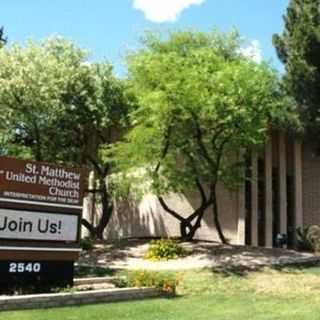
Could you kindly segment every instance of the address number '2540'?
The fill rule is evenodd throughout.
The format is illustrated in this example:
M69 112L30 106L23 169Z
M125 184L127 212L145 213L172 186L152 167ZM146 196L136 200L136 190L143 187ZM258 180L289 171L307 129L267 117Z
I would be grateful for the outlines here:
M41 264L37 262L33 263L25 263L21 262L17 263L13 262L9 264L9 273L39 273L41 270Z

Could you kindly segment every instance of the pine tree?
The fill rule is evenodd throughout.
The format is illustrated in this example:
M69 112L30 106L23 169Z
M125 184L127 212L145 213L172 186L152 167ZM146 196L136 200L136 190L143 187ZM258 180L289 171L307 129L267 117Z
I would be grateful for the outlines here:
M282 35L273 35L273 43L276 48L278 56L285 66L286 72L284 78L284 83L288 93L294 97L299 106L304 123L309 133L320 133L320 0L291 0L288 7L286 15L284 17L285 26Z

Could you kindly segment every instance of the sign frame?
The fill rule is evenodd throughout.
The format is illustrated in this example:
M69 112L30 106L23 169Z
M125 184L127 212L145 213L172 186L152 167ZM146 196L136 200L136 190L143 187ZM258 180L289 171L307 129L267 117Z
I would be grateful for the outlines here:
M76 234L76 239L71 241L55 239L31 239L2 237L0 232L0 264L17 263L26 263L33 264L39 262L46 265L48 269L54 270L53 266L57 265L56 274L50 275L45 273L39 277L33 272L10 275L7 282L5 278L9 271L3 269L1 274L4 278L0 285L6 284L7 288L23 287L30 284L30 279L34 279L34 285L43 285L56 286L60 281L62 285L72 285L74 263L79 257L81 250L80 243L81 237L83 200L88 177L88 170L78 166L71 166L11 158L6 156L0 156L0 209L21 212L34 213L35 217L29 219L35 227L37 220L37 214L55 215L74 216L77 224L72 231L72 235ZM48 184L53 184L70 197L55 198L60 201L38 201L34 199L55 199L49 195ZM44 174L41 181L38 174L43 166L49 175ZM59 276L64 268L68 268L68 275ZM12 192L13 197L4 196L5 191ZM30 227L31 233L36 231L34 227ZM78 179L71 178L78 175ZM19 216L14 221L18 222ZM15 194L22 197L14 197ZM78 203L72 203L76 199ZM22 232L18 230L13 232Z

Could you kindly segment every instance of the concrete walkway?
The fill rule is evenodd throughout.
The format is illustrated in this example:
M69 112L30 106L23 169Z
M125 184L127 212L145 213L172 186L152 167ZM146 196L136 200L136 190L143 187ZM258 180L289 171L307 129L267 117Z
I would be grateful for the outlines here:
M199 241L191 243L182 243L183 247L191 253L188 256L180 259L156 262L147 260L143 258L148 246L149 240L121 240L121 241L97 245L95 249L91 252L83 252L79 262L80 265L90 265L107 267L117 269L127 269L136 270L140 269L147 270L181 270L203 268L227 268L240 267L252 269L268 266L272 266L296 264L309 264L320 263L320 257L310 253L303 253L290 250L278 249L255 248L243 246L231 246L208 242Z

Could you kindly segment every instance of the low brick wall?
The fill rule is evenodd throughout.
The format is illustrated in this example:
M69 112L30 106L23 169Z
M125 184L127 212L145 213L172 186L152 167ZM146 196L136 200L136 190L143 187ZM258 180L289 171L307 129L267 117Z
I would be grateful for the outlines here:
M116 276L118 277L107 276L109 277L101 277L83 278L78 278L74 279L74 286L81 285L89 285L107 283L112 283L117 281L118 280L126 279L126 277L122 277Z
M89 291L64 293L48 294L25 295L21 296L0 296L0 311L47 308L56 307L73 306L75 305L90 304L112 302L129 300L138 299L159 297L164 294L156 288L118 288L116 289L109 289Z

